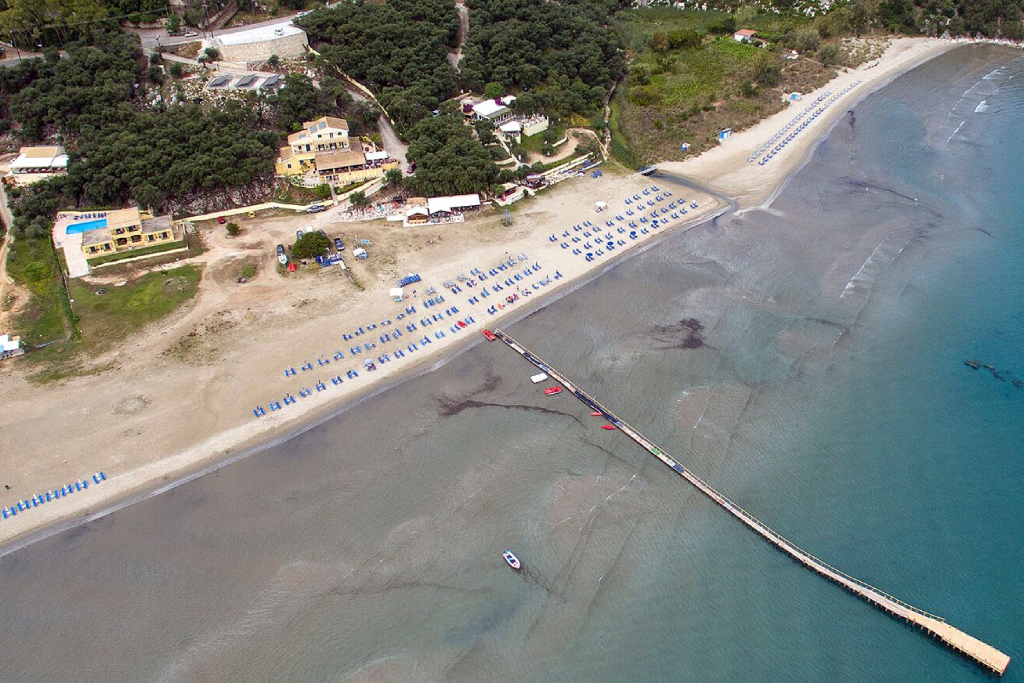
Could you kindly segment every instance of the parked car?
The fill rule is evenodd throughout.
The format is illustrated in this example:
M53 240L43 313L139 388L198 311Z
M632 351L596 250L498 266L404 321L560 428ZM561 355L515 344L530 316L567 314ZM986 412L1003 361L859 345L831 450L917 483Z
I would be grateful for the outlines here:
M281 253L277 256L279 263L284 266L288 265L289 261L287 256L285 254Z
M342 240L339 238L334 238L333 242L335 247L337 251L344 251L345 247Z
M224 225L227 221L225 217L220 215L217 219L218 224Z
M301 240L303 238L304 234L302 230L297 230L296 233L296 238L297 240Z
M285 254L285 249L284 245L280 244L278 244L276 248L276 251L279 256Z
M198 33L194 31L188 31L183 34L181 34L185 37L197 37Z
M251 209L248 213L248 217L251 219L257 218L256 217L256 215L255 211L251 211Z
M410 162L407 166L407 173L411 174L415 172L416 166L415 162Z
M314 204L307 207L306 211L308 214L312 214L322 212L326 210L325 206L318 204Z

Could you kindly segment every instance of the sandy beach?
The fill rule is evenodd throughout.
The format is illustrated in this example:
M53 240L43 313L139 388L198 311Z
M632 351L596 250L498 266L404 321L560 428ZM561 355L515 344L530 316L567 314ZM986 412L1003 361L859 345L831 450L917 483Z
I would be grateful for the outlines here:
M110 509L119 502L149 494L235 458L272 439L288 435L406 377L426 371L469 342L484 342L480 332L537 305L666 231L685 229L728 207L707 193L678 191L657 206L681 199L697 202L700 208L589 263L560 245L574 225L589 220L601 233L617 231L604 223L631 208L624 201L644 192L659 180L607 169L602 177L571 179L514 208L512 226L502 226L499 213L486 210L462 223L411 228L384 221L339 224L333 210L313 217L289 215L249 221L242 235L231 240L213 226L204 227L210 250L195 259L207 264L198 295L185 309L90 362L100 372L41 386L28 382L26 364L8 364L0 381L0 450L3 454L0 504L6 506L103 471L108 479L101 485L0 521L0 539L8 551L33 537ZM859 99L911 68L957 44L933 39L896 39L880 59L843 74L822 89L698 158L659 167L737 200L741 209L762 203L777 191L839 117ZM269 258L275 243L290 243L295 229L323 228L332 236L369 239L378 258L352 264L354 281L336 267L298 276L279 275ZM844 93L765 165L747 159L826 90ZM401 305L388 298L388 289L406 273L418 273L446 299L425 310L423 289ZM514 284L532 294L490 316L486 310L515 291L512 285L474 305L468 299L535 264L541 267ZM440 286L478 268L486 272L511 258L516 266L456 295ZM362 371L363 358L405 348L426 335L432 342L369 373ZM232 275L239 258L263 259L262 272L251 282L239 286ZM407 333L405 325L453 307L460 309L432 325ZM349 341L344 335L389 319L393 322ZM299 400L277 412L266 407L287 394ZM401 342L379 342L380 336L401 324ZM372 353L352 354L356 341L378 343ZM469 316L475 320L462 332L452 332L450 325ZM299 399L301 390L324 381L325 389ZM312 369L285 377L285 370L308 363ZM595 214L594 201L607 201L608 210ZM253 417L254 406L268 408L264 417ZM416 306L416 313L397 319L407 306ZM336 386L329 380L339 374L344 382ZM345 374L359 368L358 380Z

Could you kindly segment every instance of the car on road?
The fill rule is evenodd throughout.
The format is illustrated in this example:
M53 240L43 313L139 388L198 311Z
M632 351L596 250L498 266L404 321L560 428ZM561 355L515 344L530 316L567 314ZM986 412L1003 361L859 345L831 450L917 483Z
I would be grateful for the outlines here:
M320 204L314 204L309 206L308 206L306 210L307 214L312 214L322 212L327 208Z
M220 215L217 219L218 224L224 225L227 222L225 217Z
M197 37L198 33L194 31L188 31L180 35L184 36L182 37Z
M345 247L342 240L339 238L334 238L333 242L335 247L337 251L344 251Z
M304 232L301 230L297 230L296 233L296 238L297 240L301 240L304 236Z

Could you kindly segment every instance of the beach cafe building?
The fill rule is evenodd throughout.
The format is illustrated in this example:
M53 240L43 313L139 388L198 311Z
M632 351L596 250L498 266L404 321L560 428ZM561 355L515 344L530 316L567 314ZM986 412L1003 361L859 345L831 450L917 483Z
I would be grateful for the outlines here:
M404 222L405 227L446 222L461 221L463 212L478 209L481 205L480 194L467 194L465 195L445 196L428 198L418 197L411 198L407 201Z

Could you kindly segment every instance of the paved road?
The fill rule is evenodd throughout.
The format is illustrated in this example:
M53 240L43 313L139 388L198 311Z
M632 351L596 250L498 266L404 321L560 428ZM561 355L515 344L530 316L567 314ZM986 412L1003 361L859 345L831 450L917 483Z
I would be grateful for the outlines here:
M292 14L286 16L237 27L219 29L215 31L200 31L196 29L189 29L199 35L193 36L169 36L164 29L127 29L139 35L144 50L152 49L156 47L182 44L197 41L216 36L234 33L262 27L282 26L290 24L297 14ZM332 8L340 2L334 2L325 5Z

